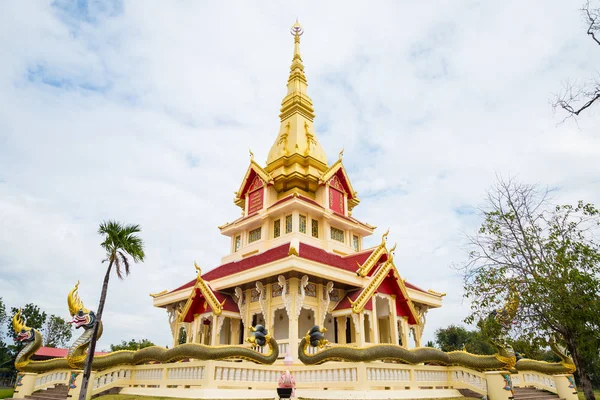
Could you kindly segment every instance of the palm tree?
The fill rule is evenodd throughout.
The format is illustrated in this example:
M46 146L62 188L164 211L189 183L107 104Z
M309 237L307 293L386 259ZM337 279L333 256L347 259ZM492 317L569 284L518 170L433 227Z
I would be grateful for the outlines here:
M130 273L130 269L129 256L135 262L143 261L145 256L143 241L135 234L141 231L140 225L128 225L124 226L120 223L115 221L104 221L99 226L98 233L104 236L104 242L100 243L106 252L106 257L101 263L108 261L109 263L104 279L101 295L96 315L97 321L95 325L88 352L83 375L79 400L85 400L95 351L99 324L101 320L106 298L109 280L112 269L114 265L118 279L122 279Z

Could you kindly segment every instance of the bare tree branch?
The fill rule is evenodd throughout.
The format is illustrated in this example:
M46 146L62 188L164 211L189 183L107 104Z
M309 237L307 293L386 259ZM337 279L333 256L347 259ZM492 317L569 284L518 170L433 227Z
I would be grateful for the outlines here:
M562 122L569 118L575 118L581 113L589 108L600 99L600 81L596 80L592 80L583 86L571 84L568 81L564 86L563 92L555 96L555 100L552 103L553 109L560 108L569 113ZM596 44L600 45L600 8L592 8L588 0L581 9L587 28L586 32Z

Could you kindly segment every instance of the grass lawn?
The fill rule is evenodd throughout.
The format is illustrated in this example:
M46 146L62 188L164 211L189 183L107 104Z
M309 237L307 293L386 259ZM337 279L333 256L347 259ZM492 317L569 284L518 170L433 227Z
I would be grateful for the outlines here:
M148 396L134 395L125 395L118 394L114 395L107 395L98 397L94 400L182 400L181 398L161 397ZM263 400L273 400L271 398Z
M0 388L0 399L11 398L13 394L13 389L4 388Z
M166 397L156 397L133 395L122 395L107 395L99 397L95 400L181 400L183 399L178 399ZM458 398L446 398L442 400L481 400L477 398L460 397ZM311 400L300 397L299 399ZM266 400L270 400L273 398L265 399Z
M595 398L598 400L600 400L600 390L594 390ZM578 398L581 400L585 400L585 399L584 395L582 391L578 391Z

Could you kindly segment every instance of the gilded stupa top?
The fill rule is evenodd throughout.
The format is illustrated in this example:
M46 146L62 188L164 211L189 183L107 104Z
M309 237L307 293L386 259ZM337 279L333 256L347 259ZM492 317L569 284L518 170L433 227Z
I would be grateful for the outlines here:
M289 176L291 171L296 175L296 179L302 177L315 182L328 166L326 154L315 136L313 120L315 116L311 98L307 94L307 81L304 71L304 67L300 53L300 37L303 33L303 29L297 21L290 30L294 38L294 53L287 85L287 93L282 101L280 113L281 124L279 133L268 155L266 169L277 182L282 175Z

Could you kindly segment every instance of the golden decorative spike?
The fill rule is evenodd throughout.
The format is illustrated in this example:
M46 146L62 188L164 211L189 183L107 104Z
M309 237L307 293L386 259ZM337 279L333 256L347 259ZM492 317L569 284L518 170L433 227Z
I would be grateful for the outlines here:
M388 252L388 256L390 260L393 259L393 253L396 249L397 245L397 243L394 243L394 245Z
M198 277L199 279L202 273L201 268L197 265L196 261L194 261L194 265L196 270L198 274Z
M388 228L386 232L382 235L382 239L381 244L384 245L386 241L390 231L390 228Z
M254 153L250 150L252 149L249 149L249 153L251 161L252 160L254 160ZM237 192L236 193L237 195Z
M343 156L344 152L344 148L342 148L338 155L339 156L339 160L341 160Z
M81 310L85 313L91 312L86 308L84 306L79 296L78 291L78 287L81 281L78 281L74 288L69 292L67 299L70 314L73 316Z
M22 331L23 330L29 330L32 328L27 327L22 317L21 316L21 310L20 308L13 318L12 323L13 329L18 333Z

